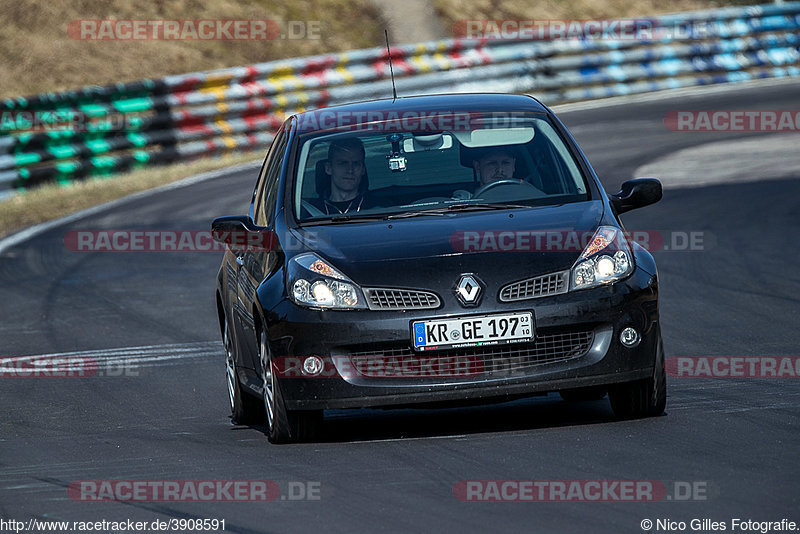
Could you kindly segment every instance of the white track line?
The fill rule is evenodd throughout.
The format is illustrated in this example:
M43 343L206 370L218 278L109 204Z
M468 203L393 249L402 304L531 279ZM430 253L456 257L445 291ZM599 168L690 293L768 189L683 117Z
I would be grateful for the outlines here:
M17 366L22 362L28 363L27 369L47 370L63 372L70 371L79 372L92 368L103 369L111 367L115 368L123 364L131 366L146 367L178 363L179 360L222 358L224 345L219 341L209 341L191 343L156 345L114 349L62 352L14 357L6 356L0 357L0 378L5 374L18 374Z

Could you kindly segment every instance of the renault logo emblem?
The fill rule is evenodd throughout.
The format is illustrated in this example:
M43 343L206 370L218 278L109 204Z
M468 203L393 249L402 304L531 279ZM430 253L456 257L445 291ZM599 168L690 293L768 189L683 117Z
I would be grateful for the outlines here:
M475 306L479 302L482 290L482 285L476 276L469 274L465 274L460 277L455 289L456 295L460 301L465 306Z

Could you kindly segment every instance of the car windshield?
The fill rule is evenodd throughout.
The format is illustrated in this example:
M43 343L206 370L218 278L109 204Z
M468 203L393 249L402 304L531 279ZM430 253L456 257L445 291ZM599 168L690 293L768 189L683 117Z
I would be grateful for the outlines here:
M397 218L444 214L451 212L562 204L589 200L587 183L575 158L544 114L504 113L450 114L413 120L398 118L359 123L301 134L292 199L295 217L301 222L316 221L332 222L366 218Z

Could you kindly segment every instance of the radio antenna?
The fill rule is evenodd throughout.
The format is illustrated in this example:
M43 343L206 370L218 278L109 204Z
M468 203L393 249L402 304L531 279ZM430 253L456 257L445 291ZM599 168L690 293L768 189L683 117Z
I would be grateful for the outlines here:
M385 35L387 51L388 59L390 70L390 74L392 83L393 97L393 103L397 99L397 95L393 73L391 53L388 36L388 29L384 29Z

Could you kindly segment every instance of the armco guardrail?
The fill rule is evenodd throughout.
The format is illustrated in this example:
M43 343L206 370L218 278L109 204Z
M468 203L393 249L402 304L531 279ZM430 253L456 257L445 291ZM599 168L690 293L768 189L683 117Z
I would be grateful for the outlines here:
M383 47L182 75L4 100L0 104L0 192L28 188L46 181L67 182L93 175L107 175L138 167L183 161L233 150L264 149L287 113L351 101L390 96L388 54ZM650 40L569 39L548 41L476 39L456 39L392 47L391 52L399 95L478 91L532 93L547 104L695 85L800 75L800 2L690 12L648 19L654 31Z

